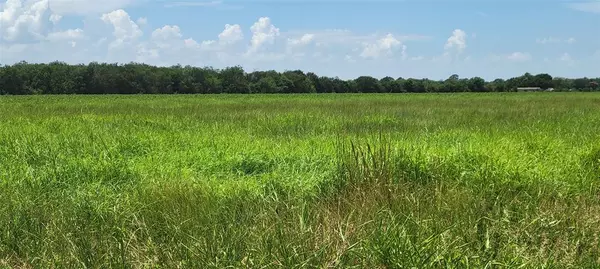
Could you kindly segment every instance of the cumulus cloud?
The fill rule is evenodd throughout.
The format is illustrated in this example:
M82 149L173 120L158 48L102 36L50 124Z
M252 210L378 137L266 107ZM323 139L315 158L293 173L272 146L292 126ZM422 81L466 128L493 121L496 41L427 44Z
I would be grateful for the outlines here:
M166 48L175 46L181 43L182 36L180 27L176 25L173 26L169 25L157 29L152 32L151 37L153 42L160 48Z
M48 9L48 0L34 1L8 0L2 7L2 11L0 11L0 34L3 40L14 42L29 42L37 40L41 40L45 37L51 17L51 13Z
M252 25L250 29L252 33L251 45L248 51L248 54L257 52L267 45L273 44L275 42L275 38L280 35L280 30L274 26L271 22L270 18L266 17L261 17L257 22Z
M227 24L226 23L224 31L219 34L219 42L222 44L234 44L244 39L243 35L242 30L240 25L237 24L233 25Z
M151 36L153 40L158 40L163 41L176 39L180 39L182 36L180 27L176 25L172 26L170 25L166 25L161 28L159 28L153 31Z
M459 54L463 52L466 49L467 45L466 41L467 37L467 36L466 32L460 29L455 29L450 37L448 38L444 48L447 51L445 52L449 52L453 51Z
M519 62L524 62L529 61L533 58L532 57L529 53L518 52L514 52L514 53L507 55L506 59L510 60L508 61Z
M205 51L221 52L226 51L230 51L232 45L236 44L244 39L244 36L240 25L236 24L232 25L226 24L223 31L218 35L218 40L205 40L200 43L196 42L188 42L187 47L199 49Z
M71 29L64 31L59 32L55 32L48 34L47 39L47 40L52 41L62 41L67 40L71 41L83 38L85 32L81 29L77 28L78 29Z
M126 43L131 43L137 41L137 39L143 35L143 34L139 27L136 23L132 21L128 13L121 9L102 15L101 20L108 24L111 24L114 30L113 35L116 39L110 44L111 48L115 48L123 46Z
M406 51L406 46L402 46L402 43L391 34L389 34L384 37L380 39L373 43L367 43L361 53L360 56L364 58L369 58L376 59L386 55L390 55L395 48L402 47L404 55Z
M288 46L293 47L301 46L305 46L309 44L314 40L315 36L314 34L305 34L298 38L299 39L288 38Z
M198 42L191 38L189 38L184 40L184 45L186 48L193 49L199 48L201 46L198 43Z
M146 17L141 17L137 19L136 22L138 25L139 26L143 26L147 25L148 21Z
M57 24L62 18L62 15L56 14L51 14L49 19L53 24Z

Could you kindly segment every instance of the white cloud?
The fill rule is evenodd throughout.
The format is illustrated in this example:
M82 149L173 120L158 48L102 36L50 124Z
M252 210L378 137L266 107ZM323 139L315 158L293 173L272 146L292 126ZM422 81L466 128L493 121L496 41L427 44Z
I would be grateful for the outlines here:
M314 41L314 34L303 34L300 38L287 38L286 52L287 56L296 61L300 60L304 58L308 55L308 50L306 47ZM322 59L324 58L319 58Z
M402 47L401 55L403 60L406 60L408 57L407 51L407 47L408 46L404 45Z
M200 47L200 48L204 48L206 49L214 47L217 43L216 41L212 40L205 40L207 41L202 41Z
M572 65L576 62L574 60L569 53L564 53L564 54L560 56L559 61L561 61L567 63L568 65Z
M546 38L540 38L536 39L536 43L545 45L548 44L554 44L563 43L572 44L576 42L576 39L572 37L563 39L559 38L552 37L548 37Z
M536 39L536 43L542 44L557 43L561 42L561 40L557 38L551 37L547 38L540 38Z
M232 49L230 47L240 41L244 38L242 31L241 26L237 24L234 25L226 24L224 29L218 36L218 40L207 40L203 41L199 44L196 42L188 42L187 47L192 47L206 51L210 51L223 53L225 51L229 51Z
M166 25L161 28L159 28L153 31L151 36L153 40L159 40L163 41L175 39L180 39L182 36L180 27L176 25L174 26L168 25Z
M343 58L348 62L352 63L356 62L356 61L353 56L349 55L347 55Z
M569 55L571 54L565 53L560 57L561 62L562 61L572 61L572 57Z
M158 49L154 48L150 48L142 44L141 44L137 46L136 56L136 60L140 60L144 62L152 62L156 61L160 59L160 54Z
M250 49L249 47L248 53L254 53L260 50L266 45L269 45L274 43L276 37L280 36L280 30L274 26L271 22L270 18L266 17L261 17L258 21L251 26L252 37L251 42Z
M57 14L51 14L49 19L53 24L57 24L62 18L62 16Z
M0 11L0 34L2 39L13 42L29 42L33 40L42 40L46 34L51 17L51 13L48 9L48 0L32 1L28 1L24 2L20 0L8 0L2 7L2 11Z
M532 60L532 56L529 53L525 52L512 52L514 53L504 54L495 54L491 55L488 59L494 62L509 62L520 63L527 62Z
M191 38L189 38L184 40L184 46L187 48L194 49L199 48L200 44L199 46L198 42Z
M301 36L303 37L297 38L299 39L288 38L288 46L293 47L298 47L305 46L309 44L314 40L315 36L314 34L305 34Z
M463 52L466 49L467 45L466 40L467 36L466 32L460 29L457 29L453 31L452 35L448 38L444 48L447 52L451 51L455 51L459 54Z
M402 43L398 40L391 34L389 34L384 37L380 39L373 43L367 43L361 53L360 56L364 58L369 58L376 59L382 56L390 55L394 49L398 47L402 47ZM405 53L405 45L403 48L403 53Z
M381 33L363 34L358 34L346 29L324 29L326 30L295 31L287 32L286 35L297 36L302 35L308 31L313 36L312 40L317 47L336 46L334 47L344 46L355 47L362 44L369 43L373 43L384 37ZM394 35L394 38L401 42L426 40L432 38L428 36L418 35Z
M128 13L121 9L102 15L101 17L102 21L113 26L114 30L113 33L115 40L111 43L110 47L115 48L124 46L125 43L129 43L137 41L137 39L143 35L142 31L141 31L136 23L132 21Z
M532 57L529 53L517 52L515 52L506 56L506 59L513 62L524 62L529 61L533 58Z
M567 5L572 9L585 12L596 13L600 13L600 1L591 1L593 2L589 2L571 3Z
M234 25L226 24L223 32L219 34L219 42L222 44L228 44L226 45L234 44L240 41L244 38L242 31L241 26L237 24Z
M49 33L47 37L47 40L55 42L56 41L60 41L67 40L71 41L83 38L84 34L83 35L84 31L82 29L76 28L78 29L70 29L65 31Z
M147 25L148 21L146 17L141 17L137 19L136 22L138 25L139 26L143 26Z
M152 32L151 36L154 43L160 48L167 48L177 46L180 42L182 37L181 30L177 25L173 26L167 25L157 29Z
M83 15L96 14L100 14L124 8L132 5L143 0L49 0L49 6L53 13L64 15L71 14Z

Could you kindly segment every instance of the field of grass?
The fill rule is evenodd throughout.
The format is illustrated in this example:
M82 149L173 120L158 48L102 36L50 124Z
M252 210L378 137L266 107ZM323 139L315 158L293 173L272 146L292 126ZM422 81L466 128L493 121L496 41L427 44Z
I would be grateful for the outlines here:
M600 266L600 93L403 95L249 95L189 96L44 96L0 97L0 267L71 268L142 267L187 268L262 267L457 268L509 267L544 268L590 268Z

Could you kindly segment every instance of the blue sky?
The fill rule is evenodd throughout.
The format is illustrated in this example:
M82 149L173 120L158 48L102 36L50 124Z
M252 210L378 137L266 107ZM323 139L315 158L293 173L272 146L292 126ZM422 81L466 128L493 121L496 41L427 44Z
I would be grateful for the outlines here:
M300 69L324 75L351 78L361 75L444 79L453 74L463 77L479 76L489 79L517 76L527 72L569 77L600 76L600 0L588 1L495 0L467 1L442 0L432 1L343 1L339 0L319 1L283 0L279 1L257 0L251 1L129 0L0 0L0 64L9 64L23 60L34 62L64 61L69 63L108 62L142 62L155 65L185 65L223 67L241 64L247 71L275 69L279 71Z

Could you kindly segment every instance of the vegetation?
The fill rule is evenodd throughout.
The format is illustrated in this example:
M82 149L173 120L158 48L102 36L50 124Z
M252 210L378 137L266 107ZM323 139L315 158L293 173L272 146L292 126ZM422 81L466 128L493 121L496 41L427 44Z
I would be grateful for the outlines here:
M547 74L532 75L527 73L522 76L506 80L500 79L488 82L481 78L461 79L458 75L454 75L443 81L437 81L426 79L410 79L385 77L380 80L367 76L362 76L354 80L343 80L338 78L320 77L313 73L305 73L299 70L280 73L273 71L258 71L247 73L240 67L232 67L221 70L210 68L199 68L188 66L158 67L133 63L124 65L91 63L87 65L70 65L59 62L47 64L30 64L24 62L0 67L0 94L20 95L35 94L165 94L178 93L182 94L249 93L392 93L457 92L507 92L516 91L518 87L539 87L543 89L552 88L557 91L600 91L600 78L580 78L576 79L554 78Z
M0 96L0 267L159 267L214 268L235 267L335 267L396 268L463 267L594 268L600 263L600 202L598 198L600 171L600 95L596 93L516 94L466 94L448 95L271 95L17 96Z

